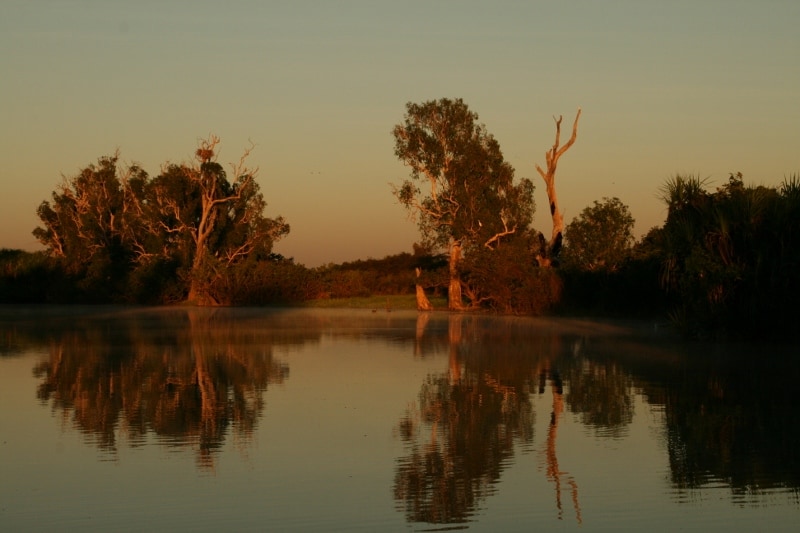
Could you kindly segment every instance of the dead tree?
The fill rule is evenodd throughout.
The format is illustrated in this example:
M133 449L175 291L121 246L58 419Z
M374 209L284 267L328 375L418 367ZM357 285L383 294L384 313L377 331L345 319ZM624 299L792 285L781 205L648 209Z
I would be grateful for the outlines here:
M536 169L545 181L549 203L549 207L553 223L552 233L549 245L544 246L537 256L537 260L541 266L550 266L557 258L561 248L563 240L564 224L562 212L559 208L555 185L555 178L558 160L574 143L577 137L578 122L581 114L581 108L579 107L574 121L571 138L562 146L560 146L560 139L562 116L554 118L556 126L555 141L551 149L545 153L547 167L546 171L536 164Z

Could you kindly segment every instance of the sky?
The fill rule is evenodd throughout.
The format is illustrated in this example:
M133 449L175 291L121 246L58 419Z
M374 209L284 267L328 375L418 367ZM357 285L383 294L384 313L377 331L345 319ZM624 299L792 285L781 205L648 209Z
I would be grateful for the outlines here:
M554 117L563 115L562 142L567 139L578 107L582 108L576 144L560 159L556 181L560 204L567 223L597 199L617 197L630 208L638 236L663 223L667 211L658 194L667 179L682 173L707 179L710 188L723 184L731 173L742 172L746 184L776 186L800 169L800 7L798 0L751 0L419 1L345 0L337 1L2 0L0 10L0 248L42 249L31 233L40 223L35 211L64 179L119 149L122 160L157 175L163 163L189 161L199 141L214 133L221 138L218 162L228 166L252 143L256 145L247 162L258 169L258 182L268 204L266 216L284 216L292 230L274 250L309 267L408 252L419 238L417 227L391 193L390 183L401 183L410 172L394 155L393 126L403 121L406 103L461 97L499 143L517 178L530 178L536 186L535 227L547 234L551 229L544 184L535 169L554 142Z

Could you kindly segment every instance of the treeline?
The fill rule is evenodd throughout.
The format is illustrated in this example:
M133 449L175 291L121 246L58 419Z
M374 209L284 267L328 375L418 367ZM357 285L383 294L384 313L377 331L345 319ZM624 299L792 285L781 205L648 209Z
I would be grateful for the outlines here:
M288 305L322 299L411 294L446 297L450 309L533 315L549 313L667 318L691 336L769 338L791 335L794 309L800 293L800 177L792 176L777 187L745 186L742 175L731 175L727 183L712 191L695 176L678 176L667 181L660 192L669 211L664 226L653 228L638 242L632 235L634 219L619 198L605 198L587 207L550 242L531 226L533 185L528 181L513 183L513 169L503 161L499 146L462 102L443 101L429 108L408 107L411 112L440 117L441 108L465 122L452 135L463 135L463 156L447 163L439 186L427 195L411 180L393 191L410 208L427 214L419 219L422 241L409 253L310 268L273 252L273 244L290 232L282 217L265 217L266 203L245 160L249 151L228 172L214 160L217 137L201 142L194 163L167 164L153 177L134 164L124 168L117 154L100 159L64 181L37 210L42 225L33 231L45 251L0 250L0 303L79 303L239 305ZM416 121L397 128L398 158L417 157L430 132L411 129ZM431 175L443 152L432 151L413 179ZM412 134L420 136L420 142L411 146ZM448 205L470 207L448 211Z
M615 268L589 268L590 262L567 265L561 270L566 289L563 303L577 308L635 316L644 313L661 313L689 337L779 339L794 337L795 312L800 296L800 176L794 174L775 187L745 185L741 174L730 175L728 182L712 191L704 180L694 176L677 176L667 181L660 192L669 210L664 225L653 229L625 252ZM568 226L565 255L569 255L570 230Z
M321 299L414 294L417 280L415 268L424 268L426 284L432 295L446 294L446 261L437 256L402 253L380 259L369 259L310 268L276 254L264 259L232 268L214 284L213 291L231 305L290 305ZM91 277L89 271L67 272L63 261L43 251L34 252L12 249L0 249L0 304L99 304L104 303L166 305L184 302L189 289L174 272L165 271L162 278L148 285L133 284L135 273L111 286Z
M746 186L741 175L732 175L726 184L710 192L703 180L692 176L678 176L665 183L662 192L669 211L665 223L635 242L631 235L633 220L624 204L615 198L593 203L569 224L559 267L540 267L535 259L534 234L513 240L494 250L474 253L460 263L465 302L470 308L515 314L559 313L627 317L659 317L672 322L688 335L699 337L772 338L790 337L800 288L800 179L795 175L777 187ZM446 296L450 278L447 258L415 245L413 252L310 268L274 253L234 265L218 274L208 290L229 305L290 305L317 299L412 294L419 283L432 296ZM189 293L189 280L181 277L179 269L158 262L144 272L132 265L113 265L101 279L91 261L78 268L68 260L48 252L30 252L0 249L0 303L100 303L167 304L185 301ZM128 272L114 279L113 271Z

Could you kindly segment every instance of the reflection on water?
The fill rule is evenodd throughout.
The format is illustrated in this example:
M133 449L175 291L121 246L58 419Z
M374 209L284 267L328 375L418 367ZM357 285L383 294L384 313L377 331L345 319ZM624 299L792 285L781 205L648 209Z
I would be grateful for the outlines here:
M113 453L117 449L119 436L124 435L129 446L141 445L148 433L156 434L162 443L175 446L192 446L196 449L198 465L203 468L213 468L214 456L231 428L246 443L265 408L263 396L269 383L282 383L289 375L288 366L272 359L272 346L276 341L271 331L248 327L247 319L235 318L224 310L185 308L167 312L112 315L104 318L83 321L50 331L49 357L37 365L34 372L42 380L36 396L64 419L68 419L99 448ZM298 332L297 342L311 340L307 333Z
M514 452L529 447L533 439L534 417L532 402L551 401L545 446L539 451L544 470L553 488L557 519L562 520L567 505L577 524L582 523L579 483L558 461L559 424L567 410L599 439L623 439L634 417L634 395L643 394L665 413L667 447L673 485L679 495L707 485L728 484L736 502L744 495L775 488L788 488L797 502L800 485L800 429L795 401L796 381L800 374L797 357L790 347L776 353L756 352L745 346L726 346L718 353L708 352L708 346L678 344L670 350L668 338L646 335L636 341L635 336L608 326L604 332L582 330L586 324L561 322L561 327L533 328L524 320L458 315L449 317L447 332L439 330L439 344L448 346L449 360L447 371L426 377L416 401L398 423L398 432L406 444L407 455L398 461L394 492L409 521L448 524L468 522L484 500L495 492L504 468L513 463Z
M422 385L418 400L399 422L399 434L407 445L408 456L399 460L394 489L395 498L403 502L407 518L412 522L459 523L467 521L480 501L492 494L505 464L513 457L515 444L526 445L533 439L533 416L530 397L531 376L516 372L515 364L504 357L484 357L479 354L483 344L473 322L464 316L451 316L445 337L443 331L440 339L449 351L449 368L437 375L429 375ZM472 342L463 342L466 335Z
M468 315L238 309L73 309L67 314L4 308L0 310L0 354L7 359L34 352L44 354L32 370L37 380L36 396L66 428L74 428L112 460L123 447L161 446L191 450L200 471L213 471L228 439L246 448L268 415L266 396L276 399L273 385L290 383L290 354L332 350L336 357L346 358L335 346L368 346L373 360L398 349L410 361L434 361L423 376L397 376L400 383L412 379L417 395L393 401L387 410L369 412L359 426L360 438L371 420L389 419L397 447L394 460L371 467L390 470L392 510L410 523L434 524L448 529L502 523L492 521L492 502L500 498L514 469L534 464L524 475L545 488L536 501L548 508L545 517L576 526L602 525L608 496L597 491L599 466L589 470L577 451L604 443L625 443L648 416L636 404L658 414L658 436L668 474L661 496L667 505L697 502L706 488L724 487L732 504L761 506L766 495L785 494L782 505L800 511L800 423L795 402L800 363L793 347L697 345L683 343L640 325ZM332 385L321 400L303 403L289 419L318 421L338 419L336 388ZM375 400L390 392L373 387L357 370L330 383L346 382L343 389L361 388ZM542 522L524 507L515 510L514 524ZM620 456L616 463L646 473L653 465ZM298 468L311 459L299 451L280 460ZM297 443L297 449L318 446L333 454L336 448L322 442ZM344 448L329 461L346 464L348 451ZM292 375L300 383L324 383L328 376L311 379ZM319 385L305 385L309 393L321 394ZM283 426L269 428L274 435L291 430ZM634 501L639 496L633 488L625 497ZM385 485L366 489L379 495Z
M559 466L557 450L558 428L564 409L564 373L573 383L565 400L573 412L579 413L587 426L607 428L610 435L617 432L632 419L631 381L614 366L601 367L580 354L581 336L559 328L532 330L526 321L513 319L498 320L481 316L450 315L446 339L440 334L449 351L448 370L428 377L420 390L418 401L399 422L399 433L407 444L408 456L398 462L394 496L403 503L409 521L449 524L467 522L480 503L495 491L502 472L512 461L516 449L530 448L534 437L534 412L531 401L542 401L549 383L552 405L547 432L546 445L541 454L547 479L552 483L558 518L563 516L562 494L567 489L577 523L582 521L577 480Z

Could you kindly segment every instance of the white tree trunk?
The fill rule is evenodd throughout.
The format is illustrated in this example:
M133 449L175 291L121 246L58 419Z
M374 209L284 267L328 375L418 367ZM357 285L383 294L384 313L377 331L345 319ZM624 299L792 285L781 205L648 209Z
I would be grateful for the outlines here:
M547 252L547 256L538 258L540 266L549 266L552 260L557 258L563 239L564 224L562 212L559 207L555 184L556 171L559 158L573 145L577 137L578 122L581 114L581 108L579 107L573 124L572 135L565 145L560 146L560 139L562 116L555 120L556 125L555 142L551 149L546 152L547 171L536 165L536 169L545 181L549 204L549 208L553 223L553 228Z
M450 247L449 267L450 277L448 292L448 308L451 310L463 310L462 291L460 276L457 268L461 258L461 245L459 241L452 241Z
M416 302L418 311L429 311L433 310L433 307L426 295L422 286L418 282L416 285ZM421 274L421 269L416 267L416 276L419 281Z

